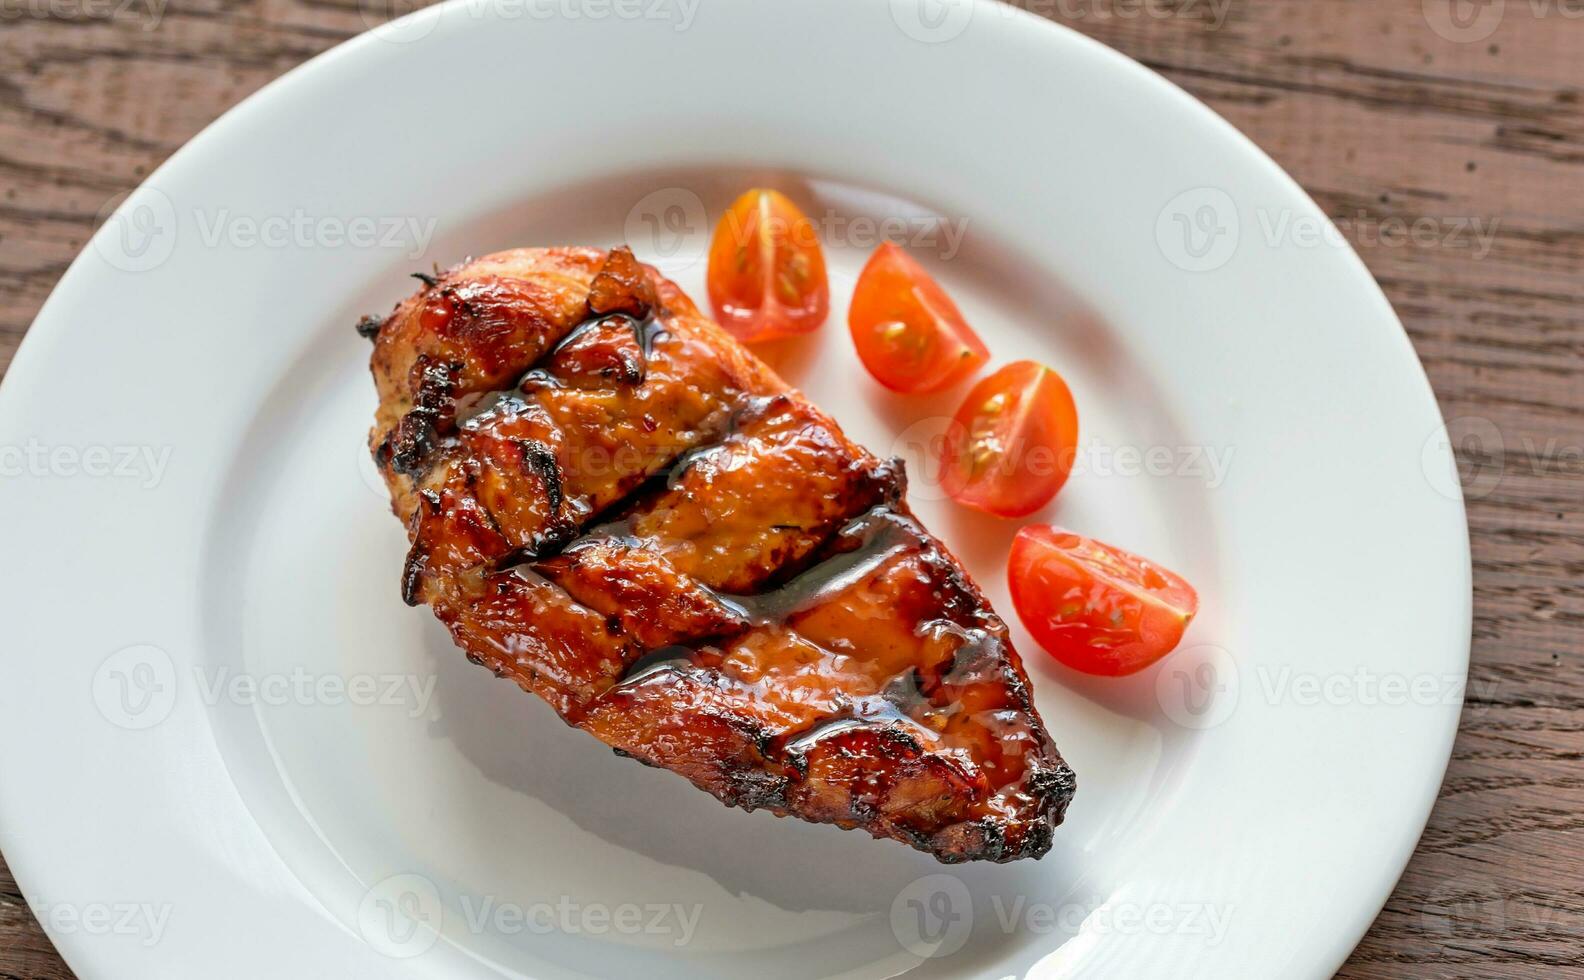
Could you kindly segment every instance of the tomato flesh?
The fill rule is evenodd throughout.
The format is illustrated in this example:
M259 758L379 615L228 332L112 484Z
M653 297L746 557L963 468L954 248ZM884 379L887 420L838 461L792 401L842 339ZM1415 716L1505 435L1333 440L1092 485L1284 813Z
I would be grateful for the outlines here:
M775 190L754 188L741 195L724 214L715 228L708 257L707 290L718 321L742 341L754 342L815 331L826 319L829 305L829 288L823 252L813 225L791 200Z
M876 380L891 390L907 393L929 392L948 387L973 374L988 360L989 352L948 295L919 264L894 243L885 242L873 253L858 278L849 310L849 327L860 359Z
M940 482L943 490L956 501L999 516L1024 517L1048 503L1066 481L1077 453L1078 415L1070 390L1056 371L1031 360L1006 365L974 386L948 427L943 443Z
M1020 530L1013 542L1008 571L1013 604L1026 628L1045 650L1066 666L1089 674L1118 676L1136 673L1176 648L1199 606L1196 592L1182 577L1127 551L1057 528L1033 524Z

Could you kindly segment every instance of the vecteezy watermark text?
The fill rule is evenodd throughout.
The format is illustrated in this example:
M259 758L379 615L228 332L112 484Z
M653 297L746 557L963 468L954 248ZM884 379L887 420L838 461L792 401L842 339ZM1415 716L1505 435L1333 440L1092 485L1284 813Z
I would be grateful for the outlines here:
M285 212L265 213L238 212L228 207L193 207L184 215L176 201L152 184L145 184L128 193L114 196L100 208L97 224L101 226L91 242L98 255L116 270L133 273L156 269L171 257L180 238L191 244L194 230L197 242L204 248L258 249L394 250L413 260L426 253L439 221L436 217L407 214L340 214L316 212L300 207Z
M1209 947L1223 943L1233 922L1233 906L1204 902L1111 900L1100 902L1051 902L1020 895L993 894L977 900L960 877L938 872L915 880L899 891L891 908L891 928L899 944L911 954L925 959L952 956L965 945L974 932L992 927L1001 934L1175 935L1196 937ZM992 916L983 916L986 904Z
M169 0L0 0L0 24L25 19L52 20L66 22L88 21L139 22L143 31L151 31L159 26Z
M1223 268L1235 258L1241 245L1255 232L1266 247L1310 249L1350 247L1436 249L1465 252L1477 261L1485 258L1495 246L1501 219L1476 216L1378 215L1362 210L1329 218L1285 208L1241 207L1228 191L1217 187L1198 187L1176 194L1158 213L1154 231L1159 252L1176 267L1191 272L1210 272Z
M1235 716L1239 705L1246 701L1289 706L1302 710L1342 707L1401 709L1429 709L1455 707L1463 703L1470 687L1475 691L1475 703L1489 703L1495 692L1495 681L1470 680L1457 673L1380 671L1364 665L1345 670L1312 671L1285 664L1241 665L1226 649L1210 644L1196 644L1175 652L1155 677L1156 697L1164 715L1176 724L1189 730L1206 730L1220 726Z
M438 679L436 674L392 672L379 673L315 671L299 665L287 670L270 672L239 671L227 666L192 666L190 690L171 656L158 646L143 644L123 648L106 657L93 676L92 697L102 716L113 724L132 731L150 728L169 718L180 696L195 697L209 707L225 704L272 707L350 707L400 710L413 719L428 714Z
M399 673L316 673L299 666L284 672L259 674L233 671L226 666L209 672L194 668L193 674L200 697L208 705L227 703L242 705L287 706L316 706L401 707L414 719L426 713L434 692L437 676Z
M1156 20L1175 20L1200 23L1213 31L1223 28L1231 9L1232 0L1023 0L1022 9L1046 18L1083 22ZM980 4L973 0L891 0L890 6L893 22L907 36L917 41L932 44L948 42L960 36L982 11L1003 17L1015 16L1016 8L1009 4Z
M460 894L447 903L434 881L422 874L408 872L391 875L368 888L358 909L358 929L370 946L393 958L411 958L429 949L449 923L474 935L520 936L529 935L647 936L667 938L678 949L692 942L702 916L703 904L586 901L567 894L530 901L493 895Z
M503 935L560 933L570 935L645 935L670 937L674 946L683 947L692 941L702 912L702 904L686 905L679 903L618 903L580 902L565 894L554 900L527 903L500 900L493 896L462 896L457 899L466 927L475 934L490 932Z
M288 214L263 215L237 214L226 208L193 211L200 239L205 247L214 248L223 243L236 248L339 248L404 250L406 257L417 258L424 254L436 228L437 218L408 215L343 217L334 215L316 215L299 208Z
M689 30L697 16L702 0L466 0L427 17L409 18L404 16L431 5L432 0L358 0L359 14L374 37L394 43L406 43L419 40L431 33L442 16L464 16L473 19L591 22L664 22L678 32Z
M168 924L172 909L170 903L130 902L95 902L81 903L34 900L28 905L39 922L45 924L52 934L66 935L115 936L136 939L143 947L151 947L159 943Z
M152 489L162 481L173 449L169 446L133 445L49 445L35 438L21 445L0 445L0 478L80 478L136 481L142 489Z
M1514 439L1489 417L1464 414L1448 419L1429 434L1420 452L1424 474L1431 487L1449 499L1481 499L1497 491L1508 477L1574 480L1584 476L1584 440L1563 435L1523 433Z
M689 265L702 260L711 246L711 231L742 247L763 232L798 246L846 247L870 251L889 240L915 254L933 254L943 261L952 261L959 253L969 230L969 218L923 213L846 213L831 207L805 215L808 224L790 222L778 213L756 220L751 230L740 218L730 215L717 227L710 219L701 196L686 187L666 187L648 193L630 208L624 226L625 240L643 253L670 261L674 265Z
M1236 447L1183 444L1134 445L1109 443L1092 436L1065 450L1054 450L1043 446L1016 447L1002 455L994 465L1007 474L1019 474L1038 478L1066 472L1070 478L1106 479L1169 478L1195 481L1212 490L1224 485L1229 476ZM945 499L940 486L940 473L955 422L945 416L928 416L900 431L889 446L888 455L902 458L910 475L910 493L919 499L934 500Z

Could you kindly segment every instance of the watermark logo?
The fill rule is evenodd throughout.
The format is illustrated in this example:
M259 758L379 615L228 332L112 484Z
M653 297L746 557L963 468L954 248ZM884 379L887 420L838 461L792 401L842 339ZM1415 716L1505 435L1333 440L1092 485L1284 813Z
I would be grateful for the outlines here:
M449 918L435 883L421 874L405 873L389 876L368 890L358 908L359 931L370 945L387 956L406 959L420 955L432 947L447 924L475 935L521 936L525 935L652 936L667 938L678 948L691 944L702 916L703 904L623 902L615 904L582 901L566 894L551 899L526 903L491 895L459 895Z
M227 247L238 249L379 249L399 251L407 260L424 256L436 229L438 218L413 215L345 215L312 213L302 208L280 213L249 214L221 208L193 208L190 213L199 244L208 249ZM179 213L171 198L153 186L144 185L125 195L113 196L100 211L102 226L93 239L94 248L109 265L126 272L146 272L161 266L172 256L178 240Z
M1541 439L1529 434L1510 437L1492 420L1483 416L1465 415L1451 418L1430 433L1422 448L1421 461L1425 478L1435 491L1450 499L1458 499L1460 487L1464 498L1480 499L1494 493L1508 476L1513 474L1542 479L1561 477L1571 481L1584 476L1584 442L1553 434Z
M976 0L890 0L890 13L893 21L904 34L917 41L930 44L947 42L961 35L968 27L973 17Z
M164 721L173 711L177 694L177 676L173 660L163 649L149 645L136 645L119 650L107 657L95 672L92 684L92 696L101 715L113 724L125 729L138 730L150 728Z
M1226 649L1210 644L1201 644L1181 649L1170 658L1156 676L1156 696L1163 713L1176 724L1189 730L1206 730L1217 727L1232 717L1241 696L1241 680L1237 663Z
M1501 219L1472 216L1429 216L1373 215L1364 210L1334 218L1291 208L1254 208L1252 222L1247 223L1232 197L1220 188L1202 187L1177 195L1158 213L1155 231L1158 249L1174 266L1189 272L1210 272L1225 267L1235 256L1246 232L1254 234L1269 248L1397 248L1440 249L1468 252L1476 261L1485 259L1496 244Z
M1036 935L1175 935L1195 937L1208 947L1223 943L1231 927L1233 906L1199 902L1141 902L1115 898L1096 904L1092 902L1056 903L1021 894L992 893L987 897L991 916L976 919L974 897L962 880L953 875L942 873L919 878L902 889L892 904L891 919L893 934L903 948L919 959L948 957L964 947L977 924L1006 936L1022 933Z
M1042 446L1011 446L994 465L1004 473L1041 478L1064 472L1072 479L1188 479L1213 491L1227 482L1235 453L1234 448L1186 444L1133 445L1108 443L1092 436L1061 452ZM909 494L912 499L935 502L948 498L939 479L955 419L944 416L928 416L912 423L895 436L885 455L902 459L909 477Z
M1262 663L1249 667L1242 666L1223 648L1206 644L1182 649L1167 660L1156 679L1156 695L1163 713L1174 723L1190 731L1216 728L1230 719L1241 704L1250 702L1305 710L1341 706L1390 709L1456 707L1462 705L1469 682L1462 674L1378 670L1364 664L1347 669L1309 670L1294 664ZM1494 695L1493 683L1476 687L1481 703Z
M1163 256L1180 269L1197 273L1214 271L1227 265L1235 255L1241 238L1241 224L1236 203L1224 189L1211 187L1200 187L1183 192L1168 202L1158 214L1155 231L1157 244Z
M960 950L970 937L975 922L972 897L966 885L957 877L947 874L932 874L917 879L901 890L892 903L890 918L893 934L904 949L918 958L935 958L948 956Z
M432 33L439 21L439 15L412 17L407 16L428 6L433 0L358 0L357 6L360 17L371 35L385 41L402 44L418 41Z
M436 674L315 672L301 666L284 671L261 673L241 672L222 665L217 668L192 667L193 694L206 706L228 704L249 707L350 707L400 712L413 720L429 714L438 680ZM115 652L102 663L93 678L92 695L101 714L113 724L126 729L149 729L170 716L182 685L182 676L165 650L141 644Z
M435 945L444 923L444 908L436 885L428 877L412 873L390 875L368 890L360 903L357 916L359 932L370 946L388 957L403 959L419 956Z
M646 194L629 211L624 224L625 241L641 255L663 261L671 268L689 268L704 259L708 251L710 227L705 207L700 196L685 187L665 187Z
M1423 0L1423 16L1434 33L1446 40L1456 43L1476 43L1490 38L1500 26L1505 16L1506 0Z
M946 435L953 419L945 416L928 416L912 423L896 434L885 456L889 458L901 458L908 476L910 496L933 502L945 499L946 495L940 484L940 478L946 443Z
M101 207L95 222L98 232L92 240L95 249L104 261L120 271L135 273L154 269L168 259L175 247L177 239L177 214L171 199L156 187L145 184L132 191L114 196Z
M1474 499L1486 497L1500 485L1505 465L1505 445L1501 431L1491 420L1477 416L1457 416L1431 432L1422 448L1421 461L1425 478L1435 491L1452 500L1459 500L1461 495Z

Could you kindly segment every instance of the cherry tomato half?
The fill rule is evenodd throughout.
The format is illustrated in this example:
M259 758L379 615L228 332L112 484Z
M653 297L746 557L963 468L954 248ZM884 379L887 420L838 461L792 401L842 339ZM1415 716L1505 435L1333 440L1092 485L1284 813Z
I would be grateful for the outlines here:
M1013 543L1008 570L1013 604L1027 629L1047 652L1069 667L1092 675L1119 676L1134 673L1157 661L1177 646L1199 606L1195 590L1181 577L1129 552L1051 526L1031 525L1020 530Z
M825 262L814 226L789 198L776 191L756 187L740 196L722 217L714 231L709 253L707 279L709 297L719 322L741 340L752 342L811 332L824 322L829 308L829 290Z
M1032 361L1019 361L1005 366L975 385L949 425L943 444L940 483L946 493L959 502L999 516L1023 517L1048 503L1065 482L1077 453L1078 415L1068 386L1054 370Z
M858 278L849 310L849 327L861 361L874 377L887 388L904 393L927 392L947 387L976 372L988 359L988 349L964 319L954 302L929 274L897 245L887 241L873 253Z

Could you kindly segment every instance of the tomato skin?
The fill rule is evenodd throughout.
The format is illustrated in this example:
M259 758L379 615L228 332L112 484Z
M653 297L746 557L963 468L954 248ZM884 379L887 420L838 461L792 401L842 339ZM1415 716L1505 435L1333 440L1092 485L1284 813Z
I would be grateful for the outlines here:
M706 286L718 322L744 342L754 342L812 332L825 322L829 306L829 287L824 257L814 226L790 199L775 190L754 188L741 195L722 216L711 239Z
M1006 365L974 386L948 427L942 446L941 488L956 501L998 516L1023 517L1046 505L1065 483L1077 454L1078 412L1066 383L1054 370L1031 360Z
M874 251L858 278L849 309L849 326L859 357L871 374L885 387L903 393L921 393L944 389L975 373L988 359L990 352L962 316L959 309L937 282L901 248L888 241Z
M1121 676L1136 673L1162 658L1177 646L1198 609L1197 592L1180 576L1124 550L1050 526L1030 525L1020 530L1013 542L1008 569L1013 604L1026 628L1047 652L1070 668L1094 675Z

